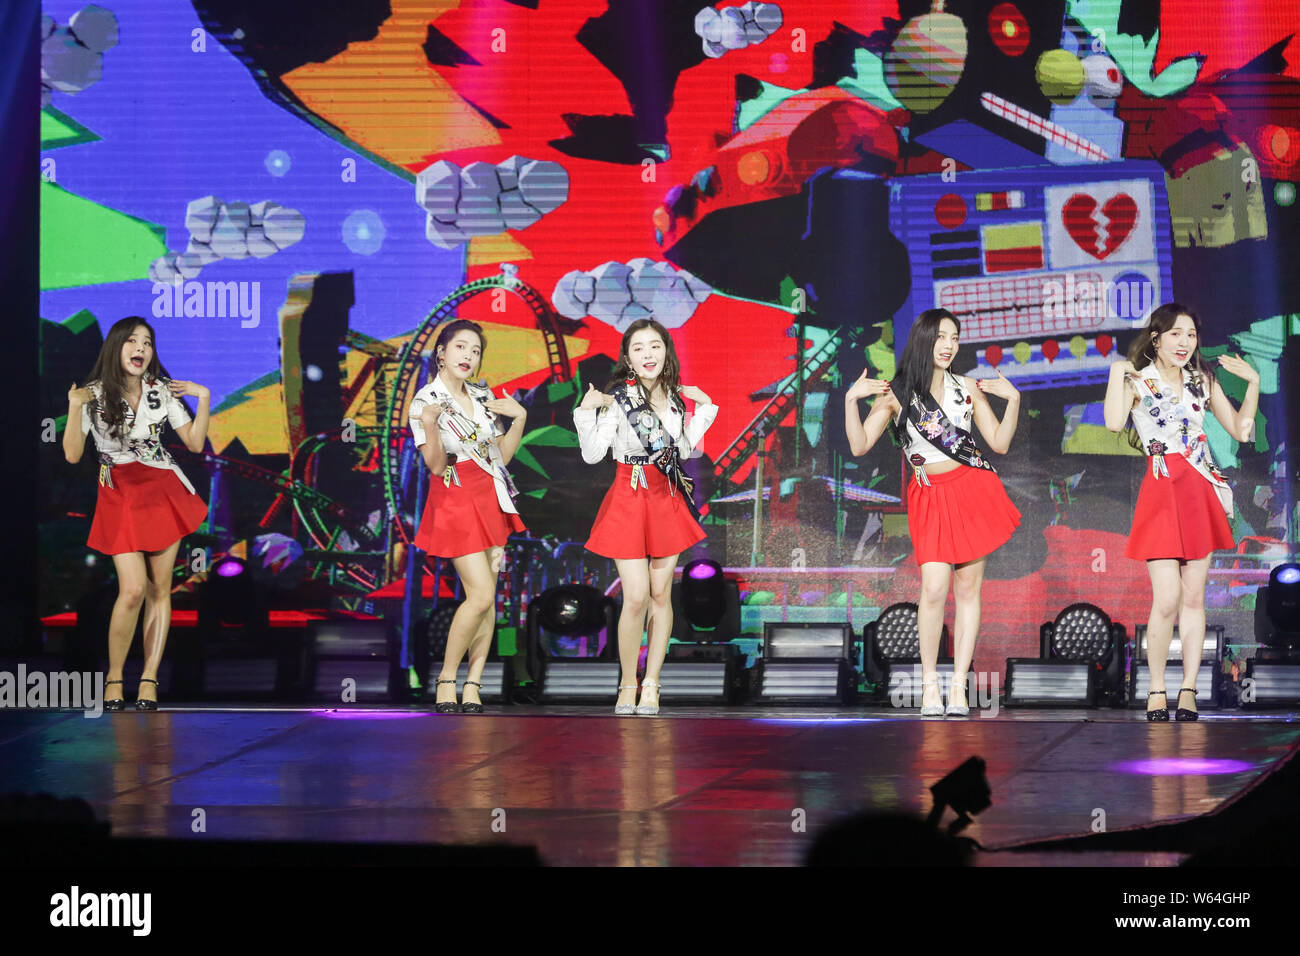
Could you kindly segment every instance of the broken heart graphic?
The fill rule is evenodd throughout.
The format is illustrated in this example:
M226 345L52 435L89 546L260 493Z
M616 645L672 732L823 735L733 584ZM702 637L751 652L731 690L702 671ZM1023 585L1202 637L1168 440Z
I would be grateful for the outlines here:
M1138 218L1138 206L1132 197L1124 193L1119 193L1107 200L1100 210L1101 226L1095 216L1098 206L1097 199L1085 193L1075 193L1062 206L1062 218L1069 235L1080 248L1098 260L1104 259L1118 249L1132 233ZM1104 236L1104 246L1100 243Z

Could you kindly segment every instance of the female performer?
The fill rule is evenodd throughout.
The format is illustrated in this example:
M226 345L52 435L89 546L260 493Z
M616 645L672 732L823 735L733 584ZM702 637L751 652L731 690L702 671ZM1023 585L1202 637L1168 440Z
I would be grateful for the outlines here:
M1248 382L1241 409L1236 411L1199 353L1200 323L1194 313L1177 303L1167 303L1156 308L1130 348L1128 358L1112 364L1104 402L1105 426L1118 433L1131 418L1130 443L1152 459L1139 491L1126 556L1147 562L1153 597L1147 632L1150 685L1146 713L1149 721L1169 721L1165 671L1176 615L1182 647L1183 679L1176 706L1176 720L1197 720L1195 684L1205 636L1204 596L1211 552L1235 546L1227 518L1233 511L1231 488L1213 461L1203 425L1207 405L1235 441L1251 441L1259 393L1259 374L1239 356L1223 355L1218 362L1224 369Z
M921 576L918 627L922 665L922 716L968 715L966 687L980 623L982 585L986 556L1008 540L1021 519L992 467L971 438L972 419L993 451L1006 455L1017 426L1019 393L1002 373L991 379L958 378L949 370L957 352L960 324L952 313L942 308L923 311L912 327L893 383L870 379L865 372L846 393L846 430L853 455L866 454L890 424L915 473L907 488L908 526ZM950 580L955 594L954 667L946 711L940 695L937 666L944 611ZM858 399L879 394L864 423L859 414ZM999 421L985 395L1006 399L1007 408Z
M481 327L468 319L447 322L435 341L436 376L414 396L408 416L414 439L432 475L424 511L413 543L431 555L452 559L466 596L453 618L436 693L437 713L483 713L478 690L493 636L496 587L503 549L510 534L526 530L512 499L518 494L505 467L519 448L526 420L526 410L511 397L494 398L486 384L468 381L478 371L486 344ZM459 666L468 650L469 668L460 706L456 701L456 682ZM499 414L513 419L508 429L498 419Z
M597 464L611 448L618 466L614 482L605 496L585 547L598 554L614 559L622 582L623 604L618 626L621 677L615 715L658 714L659 676L672 627L671 586L679 554L706 537L694 515L693 483L682 471L682 460L690 456L717 415L718 409L698 387L679 385L680 366L668 331L652 318L633 321L622 337L619 362L605 393L590 386L574 416L584 462ZM637 668L642 634L649 631L646 671L637 702ZM693 417L686 423L683 397L696 403Z
M120 589L113 608L108 634L109 666L105 687L122 684L122 672L143 603L144 660L136 701L137 710L157 710L157 673L163 654L170 625L172 576L181 539L201 526L208 508L160 441L164 422L170 423L188 449L196 454L204 449L209 416L209 390L193 382L172 380L156 356L154 330L143 318L131 316L114 323L106 336L86 387L71 386L63 446L67 461L76 464L84 453L86 433L92 433L99 460L97 503L87 546L112 556ZM193 420L180 397L188 395L198 398L198 410ZM121 694L105 701L105 710L121 711L126 703Z

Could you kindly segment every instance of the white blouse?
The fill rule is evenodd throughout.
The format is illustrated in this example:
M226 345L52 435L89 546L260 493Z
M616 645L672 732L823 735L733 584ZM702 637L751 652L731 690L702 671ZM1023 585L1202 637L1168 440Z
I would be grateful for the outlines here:
M492 399L492 393L488 388L467 382L466 389L470 393L473 415L469 416L483 437L488 440L488 455L493 468L489 469L476 459L450 427L448 413L442 410L437 418L442 447L446 454L456 456L457 466L474 465L481 468L493 477L498 501L503 513L518 514L503 476L506 467L495 438L509 429L503 421L484 407L479 399ZM409 422L417 448L428 442L421 416L426 406L433 405L441 407L446 403L464 415L464 409L455 399L440 377L435 375L429 384L420 389L413 398L409 413Z
M574 419L579 439L583 460L589 464L596 464L612 449L616 462L627 463L628 457L646 457L646 450L623 410L615 403L607 406L594 409L575 408ZM718 406L714 404L696 404L694 412L683 417L671 404L661 419L665 429L676 445L682 459L694 457L699 443L717 416Z
M114 464L137 463L173 471L190 493L195 493L194 487L161 442L163 423L168 421L175 430L190 422L192 417L183 402L159 378L142 382L142 392L137 409L133 411L125 398L124 434L120 437L112 433L103 415L103 388L99 381L88 384L94 396L93 401L81 407L81 427L83 435L91 433L101 465L110 468ZM111 472L101 470L101 484L111 480Z

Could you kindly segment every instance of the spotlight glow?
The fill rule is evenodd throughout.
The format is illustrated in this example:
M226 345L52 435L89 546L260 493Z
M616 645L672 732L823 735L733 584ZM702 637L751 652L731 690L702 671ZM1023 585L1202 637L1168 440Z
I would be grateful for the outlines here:
M1196 776L1240 773L1255 769L1253 764L1241 760L1198 758L1161 758L1155 759L1120 762L1110 765L1111 770L1125 773L1155 776Z
M429 716L427 713L407 711L381 710L315 710L311 712L317 716L334 719L387 720L413 718Z
M706 580L714 577L717 573L717 568L712 565L704 563L698 563L691 566L688 573L691 578L697 580Z
M227 559L218 563L215 570L217 575L223 577L233 577L242 573L244 569L243 563L237 560Z
M1277 582L1284 584L1292 584L1300 581L1300 567L1290 566L1280 570L1277 576Z

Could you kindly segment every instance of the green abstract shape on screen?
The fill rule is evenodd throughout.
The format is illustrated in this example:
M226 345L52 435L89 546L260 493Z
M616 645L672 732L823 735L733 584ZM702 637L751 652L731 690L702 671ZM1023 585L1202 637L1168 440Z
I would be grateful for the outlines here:
M40 286L42 290L71 288L148 278L149 263L167 253L164 227L101 205L64 189L55 183L41 182L40 258Z
M52 107L45 107L41 113L40 136L40 147L43 151L97 141L102 138L79 123L71 117Z

